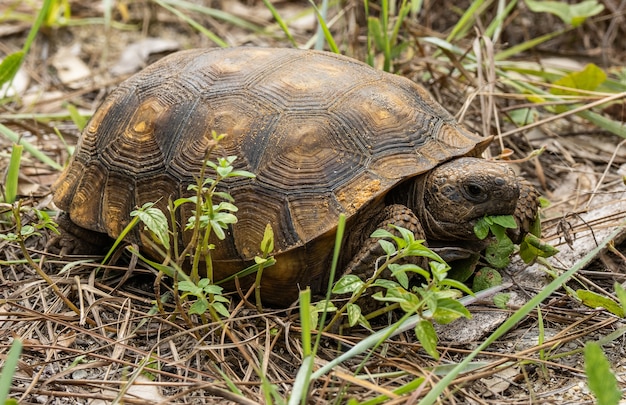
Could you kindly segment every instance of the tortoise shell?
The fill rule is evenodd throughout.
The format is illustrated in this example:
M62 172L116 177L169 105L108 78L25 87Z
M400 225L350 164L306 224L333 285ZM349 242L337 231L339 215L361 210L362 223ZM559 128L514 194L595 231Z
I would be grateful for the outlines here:
M260 48L190 49L163 58L121 84L101 105L84 130L72 161L53 187L55 204L68 213L74 224L116 238L130 220L129 212L147 202L156 202L164 210L167 200L189 195L188 187L199 173L207 149L213 144L211 130L228 135L213 152L213 158L236 155L235 167L255 173L256 179L234 178L224 182L221 189L235 198L238 221L229 231L225 241L215 241L214 263L219 276L232 275L258 254L266 223L274 226L276 265L264 272L263 295L273 302L293 300L297 287L322 282L326 274L339 215L344 213L350 222L368 221L367 208L398 184L455 157L480 154L490 141L466 130L421 87L406 78L386 73L344 56L320 51ZM189 209L181 211L178 221L183 224L191 213ZM146 236L138 232L133 238L139 242Z

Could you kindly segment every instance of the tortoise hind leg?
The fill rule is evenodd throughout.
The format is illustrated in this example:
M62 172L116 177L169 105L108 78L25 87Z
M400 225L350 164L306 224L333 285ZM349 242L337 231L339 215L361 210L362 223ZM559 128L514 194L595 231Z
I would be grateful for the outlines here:
M57 252L62 256L76 254L84 255L103 254L111 247L112 241L108 235L80 227L73 223L67 213L62 212L57 219L60 234L52 237L46 245L46 249L53 252Z

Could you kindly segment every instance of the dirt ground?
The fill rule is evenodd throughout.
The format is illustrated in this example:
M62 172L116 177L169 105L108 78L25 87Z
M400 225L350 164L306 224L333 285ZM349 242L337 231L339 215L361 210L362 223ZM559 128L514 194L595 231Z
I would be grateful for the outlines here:
M511 153L512 166L536 187L550 204L542 209L543 240L561 251L550 260L552 269L515 260L503 274L512 298L504 310L485 298L469 307L474 318L439 329L441 360L429 357L411 333L401 334L376 349L356 378L355 372L364 357L354 358L313 383L307 403L345 403L351 398L366 401L388 394L387 403L416 403L443 374L431 373L433 367L458 363L512 313L544 288L556 275L580 264L595 247L612 238L571 280L475 359L480 369L461 374L447 390L441 403L504 404L573 404L596 403L587 385L582 349L586 341L600 341L622 390L626 389L625 321L602 308L590 308L576 298L575 290L584 289L615 299L613 283L626 284L626 263L623 227L626 209L626 151L621 137L576 114L562 114L556 109L535 105L504 80L479 91L476 70L466 71L458 56L447 57L423 37L446 39L470 1L423 1L423 11L407 19L399 32L408 45L394 61L393 71L423 84L443 106L476 133L497 135L489 156ZM187 323L169 302L162 311L155 310L155 298L172 287L168 280L155 280L156 271L124 254L100 272L97 257L63 257L44 251L50 234L44 231L26 241L31 262L16 243L0 240L0 365L14 338L22 338L24 347L10 395L24 404L107 403L279 403L289 397L303 354L297 309L260 312L234 299L226 326ZM262 1L115 1L108 22L101 2L68 1L39 32L13 84L16 91L0 101L0 123L28 141L60 167L66 163L81 133L70 116L70 105L87 118L120 81L168 53L195 47L213 47L218 45L193 27L196 22L231 46L247 45L293 47ZM520 1L493 50L507 49L528 40L563 30L562 34L514 57L515 61L549 70L560 65L577 71L592 62L624 87L626 76L626 2L604 0L604 11L576 28L568 28L554 15L533 13ZM362 60L366 57L367 20L360 0L335 1L329 9L330 28L343 54ZM41 2L0 0L0 59L22 48ZM26 153L21 167L18 192L24 206L57 211L51 202L50 187L60 171ZM272 1L300 47L311 47L318 24L307 1ZM369 333L357 328L340 334L326 333L314 366L320 367ZM626 100L623 93L611 103L596 106L593 111L625 128ZM468 51L496 8L492 3L471 32L454 43ZM13 141L0 135L0 174L7 170ZM392 391L426 375L426 388L401 395ZM2 233L14 231L9 204L2 203ZM512 112L524 106L531 107L526 124L513 124ZM267 398L261 375L273 386L279 398ZM33 270L37 265L51 276L56 290ZM73 312L58 296L66 296L79 310ZM31 214L22 215L24 224L37 220ZM377 54L374 65L382 69L383 59ZM588 103L606 96L598 92Z

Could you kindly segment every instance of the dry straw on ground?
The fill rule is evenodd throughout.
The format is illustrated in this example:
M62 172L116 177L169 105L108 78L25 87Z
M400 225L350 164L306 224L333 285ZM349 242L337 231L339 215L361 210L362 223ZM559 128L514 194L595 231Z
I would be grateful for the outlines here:
M24 252L14 243L0 242L0 362L14 337L24 339L24 348L10 393L23 403L159 403L265 403L262 375L284 399L290 394L303 354L297 310L257 312L255 308L233 299L230 317L221 324L185 323L171 301L164 302L162 313L155 309L155 298L170 296L171 283L155 278L155 272L126 256L97 272L99 258L81 257L63 258L44 252L47 234L28 239L28 254L36 263L26 263ZM503 133L491 154L511 150L518 169L539 188L552 205L544 211L544 239L563 251L553 262L557 272L571 266L624 221L626 151L620 139L573 115L557 117L537 107L545 124L517 129L506 117L521 104L536 107L507 84L497 81L489 69L493 52L565 27L556 16L531 14L521 1L496 45L482 42L484 72L466 71L457 55L444 62L438 50L419 38L426 36L445 37L466 5L448 1L426 3L420 16L406 20L402 30L408 48L394 61L395 72L424 83L440 102L476 132ZM111 27L102 24L100 6L71 1L72 20L86 24L55 25L42 31L23 64L24 98L0 105L0 121L60 164L64 163L80 132L67 116L66 102L90 114L108 92L128 74L129 66L137 68L174 49L215 45L166 8L148 1L116 4ZM587 308L562 289L541 305L540 320L536 311L478 357L483 367L454 380L444 403L592 403L586 386L581 351L584 342L616 334L603 346L624 387L623 321L605 311ZM550 277L543 268L515 263L507 280L513 284L510 308L502 310L486 299L471 307L476 319L441 331L441 359L438 363L423 352L410 332L380 346L371 356L352 359L315 382L311 389L309 403L334 403L338 397L365 400L387 394L390 403L415 403L441 376L431 373L433 366L457 363L504 318L541 289ZM605 0L605 13L518 57L546 67L563 62L581 68L589 61L616 75L626 60L625 45L616 39L626 37L624 3ZM183 13L225 40L228 45L290 46L262 1L224 1L211 5L263 29L262 33L187 9ZM571 282L570 288L586 288L611 297L614 282L624 283L626 264L621 240L617 240ZM361 2L346 1L330 8L331 30L344 53L363 60L366 54L364 31L367 24ZM0 54L10 54L21 47L37 10L28 2L0 0L0 15L13 16L0 24ZM49 187L59 173L27 155L23 162L19 186L24 206L51 207ZM289 23L296 43L304 46L317 27L307 2L274 2L276 8ZM369 333L358 329L343 334L326 333L314 364L319 368ZM598 111L616 121L625 121L624 97ZM40 266L78 310L73 312L32 267ZM424 388L400 397L393 390L425 376ZM0 136L0 168L4 171L12 144ZM456 45L470 50L476 34L470 33ZM523 159L542 147L545 151L538 158ZM9 231L10 223L3 219L3 231ZM588 104L602 97L590 94ZM475 32L485 28L477 20ZM364 362L358 377L353 373ZM24 224L35 219L24 216Z

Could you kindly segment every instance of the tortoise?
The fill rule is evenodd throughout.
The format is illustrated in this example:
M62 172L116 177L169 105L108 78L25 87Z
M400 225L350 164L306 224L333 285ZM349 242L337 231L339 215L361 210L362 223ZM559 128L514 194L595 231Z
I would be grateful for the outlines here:
M238 222L227 230L227 239L211 241L216 245L213 255L216 280L242 270L258 254L266 223L273 225L276 264L264 271L261 288L263 300L270 305L287 305L297 298L298 290L308 286L318 292L326 285L339 215L345 213L347 229L339 264L348 273L370 266L378 245L369 235L377 228L393 224L404 226L432 244L468 246L477 241L472 227L482 216L514 214L520 226L518 236L526 232L537 211L537 192L506 165L479 158L491 141L464 128L420 86L411 80L377 70L351 58L322 51L241 47L226 49L197 49L178 52L161 59L122 83L104 101L86 126L70 163L53 186L54 203L67 214L74 226L117 238L129 221L131 209L150 201L165 209L168 197L189 196L188 184L194 184L207 150L213 144L212 131L228 134L211 153L213 158L236 155L235 168L251 171L257 178L227 178L220 186L236 200ZM138 230L127 238L147 249L146 232ZM181 209L176 221L184 225L192 211Z

